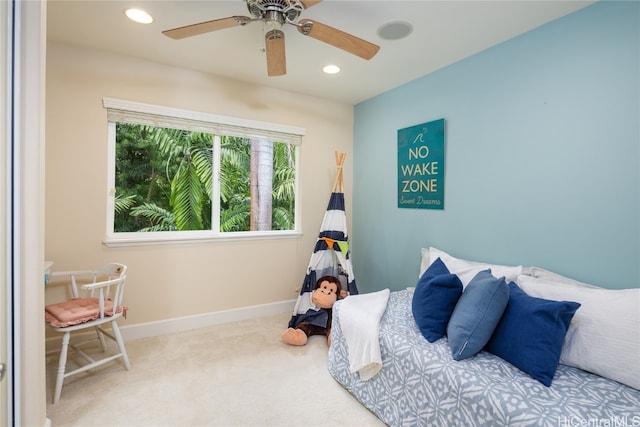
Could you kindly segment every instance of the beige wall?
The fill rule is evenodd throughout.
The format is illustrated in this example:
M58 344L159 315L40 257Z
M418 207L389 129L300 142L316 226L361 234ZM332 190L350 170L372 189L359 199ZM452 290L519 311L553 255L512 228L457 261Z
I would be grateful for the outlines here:
M47 47L46 136L46 216L45 259L54 261L54 271L97 266L110 261L122 262L129 266L126 302L130 309L126 325L200 314L295 299L295 289L302 281L327 203L335 172L334 150L347 151L344 174L347 211L351 205L352 173L353 106L236 82L201 73L131 58L49 42ZM106 112L102 106L103 97L113 98L306 128L301 151L301 212L303 236L299 238L107 248L102 243L105 233L107 189L107 133Z

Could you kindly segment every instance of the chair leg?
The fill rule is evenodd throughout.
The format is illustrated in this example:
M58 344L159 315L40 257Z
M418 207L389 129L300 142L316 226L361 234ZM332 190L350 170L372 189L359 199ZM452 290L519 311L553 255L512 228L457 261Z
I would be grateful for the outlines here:
M100 342L103 353L107 351L107 344L101 329L100 330L100 326L95 326L96 333Z
M129 370L130 368L130 362L126 350L125 346L117 321L112 321L112 329L121 354L122 354L123 359L126 369Z
M57 374L55 387L53 399L53 404L55 404L59 401L64 380L66 367L68 349L70 338L70 332L65 332L62 338L62 345L59 357Z

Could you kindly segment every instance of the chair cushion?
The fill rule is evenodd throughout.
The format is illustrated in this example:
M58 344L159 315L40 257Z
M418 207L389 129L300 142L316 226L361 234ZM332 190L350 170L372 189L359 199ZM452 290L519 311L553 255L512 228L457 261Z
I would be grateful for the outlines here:
M98 298L77 298L58 303L50 304L45 307L45 319L51 326L59 328L65 327L87 322L98 318L100 314ZM105 300L105 316L113 316L113 304L111 300Z

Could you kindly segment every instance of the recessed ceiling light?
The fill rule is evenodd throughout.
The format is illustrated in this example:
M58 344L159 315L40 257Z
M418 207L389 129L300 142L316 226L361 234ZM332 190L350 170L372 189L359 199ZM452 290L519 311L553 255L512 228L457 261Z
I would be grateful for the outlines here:
M130 19L138 23L147 24L152 23L153 19L146 11L139 9L134 8L130 8L125 11L126 16Z
M336 74L340 72L341 70L339 66L332 64L331 64L324 66L322 70L327 74Z
M388 40L396 40L404 38L408 36L412 31L412 26L410 23L403 21L393 21L395 22L390 22L381 26L377 31L378 36L383 39Z

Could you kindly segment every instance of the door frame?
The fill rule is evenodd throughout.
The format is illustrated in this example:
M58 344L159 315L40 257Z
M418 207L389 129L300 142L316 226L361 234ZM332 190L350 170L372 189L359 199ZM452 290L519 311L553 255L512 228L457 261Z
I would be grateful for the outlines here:
M8 241L6 237L9 231L6 214L9 176L8 170L7 151L9 132L7 124L9 99L6 93L9 86L7 73L8 69L9 46L8 37L12 32L9 28L9 11L7 2L0 0L0 28L4 28L0 36L0 101L0 129L4 131L0 137L0 162L1 168L4 172L1 180L2 184L0 191L0 221L2 241L0 248L0 294L0 363L4 364L5 373L0 384L0 427L8 427L12 418L8 410L10 405L8 399L9 379L10 375L6 372L9 366L8 359L10 341L7 329L11 316L11 306L7 302L7 292L9 272L7 259Z
M45 393L46 381L45 367L43 267L44 263L44 119L45 103L46 1L0 0L0 80L1 120L0 142L3 147L0 153L3 175L0 193L2 212L0 218L2 242L0 272L0 285L5 292L0 297L0 352L6 359L7 373L0 387L0 426L47 426Z

